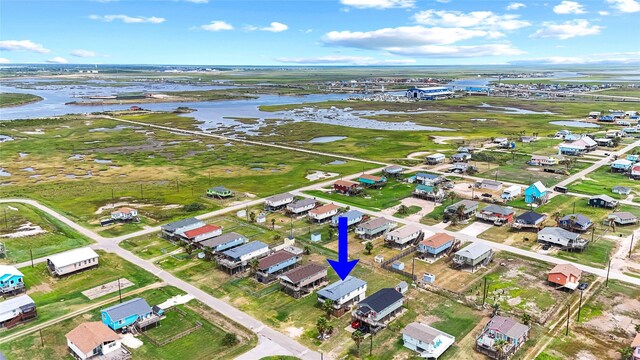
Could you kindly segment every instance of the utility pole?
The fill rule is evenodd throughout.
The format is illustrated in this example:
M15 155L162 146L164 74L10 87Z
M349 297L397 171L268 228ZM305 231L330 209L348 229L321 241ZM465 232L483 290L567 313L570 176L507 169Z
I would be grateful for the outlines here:
M592 236L591 241L593 244L594 240L595 228L595 223L592 227Z
M144 200L143 186L141 182L140 187L141 199Z
M568 308L567 313L566 330L566 331L565 335L568 336L569 328L569 322L570 308L570 304L568 304L567 307Z
M580 293L579 307L577 317L577 322L580 322L581 308L582 306L583 290L581 290Z
M5 228L6 229L8 230L8 221L7 212L7 208L5 208L4 211Z
M179 192L179 181L180 180L176 179L176 191Z
M633 248L633 244L634 238L635 233L632 233L631 243L629 251L629 253L628 257L631 258Z
M41 346L44 347L44 342L42 333L42 329L39 330L41 342Z
M411 279L413 283L415 280L414 270L415 266L415 253L413 253L412 260L412 269L411 276L412 274Z
M118 278L118 286L119 298L119 302L122 303L122 296L121 291L120 278Z
M484 280L483 297L482 302L482 306L486 305L485 304L487 289L487 278L485 275Z
M607 274L606 278L605 287L609 287L608 286L609 277L611 264L611 260L610 258L608 265Z
M370 356L369 354L370 358L372 355L373 339L373 333L371 333L370 340Z
M211 186L211 173L209 170L208 175L208 186Z
M114 190L113 187L111 192L112 194L112 207L115 207L115 201Z
M32 269L34 266L34 262L33 257L32 250L30 247L30 251L29 249L30 252L31 264Z

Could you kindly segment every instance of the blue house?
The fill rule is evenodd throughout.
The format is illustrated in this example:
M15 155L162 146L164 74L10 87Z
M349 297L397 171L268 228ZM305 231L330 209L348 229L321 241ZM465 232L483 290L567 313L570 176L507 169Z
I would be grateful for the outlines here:
M633 163L632 161L625 159L618 159L611 163L611 169L614 171L622 172L626 172L630 170Z
M590 219L583 215L579 214L568 214L558 220L558 225L562 228L566 229L566 230L582 232L587 231L593 224Z
M435 185L443 181L443 179L440 175L427 173L419 172L420 173L416 173L416 182L425 185Z
M543 204L547 202L549 195L549 191L539 180L537 182L529 186L525 191L525 202L528 204Z
M247 238L240 234L233 232L229 232L216 237L215 237L196 243L196 246L203 248L209 248L215 252L221 252L241 245L247 242Z
M296 266L301 259L300 254L295 254L285 250L280 250L261 259L258 264L256 275L259 282L267 283L276 279L276 275L289 270Z
M631 161L633 163L635 163L640 162L640 155L635 154L631 154L626 156L626 160Z
M144 324L148 325L149 320L153 320L158 315L155 315L153 310L143 298L136 298L110 307L101 311L102 322L113 330L118 330L122 328L136 324L140 322Z
M419 243L417 251L421 254L426 256L431 255L435 257L441 254L446 250L452 247L456 239L452 236L444 233L436 233L436 234L424 240Z
M347 223L349 227L358 223L363 219L364 214L361 212L357 210L351 210L344 213L332 217L332 226L338 227L338 222L340 217L345 217L348 219Z
M24 276L19 270L12 266L4 265L0 265L0 294L12 293L22 291L24 288Z

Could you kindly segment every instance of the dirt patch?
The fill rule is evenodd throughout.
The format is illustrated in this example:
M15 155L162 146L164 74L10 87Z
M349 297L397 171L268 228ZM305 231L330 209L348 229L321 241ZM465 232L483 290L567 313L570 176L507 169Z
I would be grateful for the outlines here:
M0 235L1 238L19 238L32 236L48 232L40 227L41 226L31 224L30 222L23 224L18 227L15 232L7 234Z
M303 328L293 327L288 327L284 329L290 338L298 338L302 335L304 330Z
M149 204L128 203L126 202L121 202L119 203L111 204L100 207L96 210L94 214L99 215L106 211L108 211L121 207L126 206L134 208L138 208L142 207L153 206Z
M439 144L448 144L447 140L448 141L455 140L464 139L464 137L450 136L431 136L431 137L434 141L434 143Z
M46 293L50 292L52 289L51 284L49 283L44 283L39 285L31 286L30 285L28 293L40 293L38 292Z
M123 289L134 285L132 282L125 278L124 278L83 291L82 294L89 299L92 300L99 297L119 291L119 289Z

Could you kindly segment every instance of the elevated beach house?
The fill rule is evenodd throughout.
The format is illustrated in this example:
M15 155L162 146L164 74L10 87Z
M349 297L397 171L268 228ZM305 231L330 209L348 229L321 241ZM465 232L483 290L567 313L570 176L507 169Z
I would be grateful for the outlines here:
M358 225L356 229L356 234L358 234L361 239L369 240L374 239L381 236L391 229L393 229L396 225L396 223L388 219L383 217L379 217L368 221Z
M226 198L233 197L234 193L230 190L226 188L223 186L218 186L211 188L207 189L207 196L212 197L221 198Z
M203 225L204 226L184 232L179 236L182 240L188 243L200 242L218 236L222 234L222 227L210 224Z
M161 234L163 238L170 240L178 240L181 235L185 232L191 230L202 227L202 226L206 225L204 222L195 218L189 218L166 224L161 226Z
M285 250L279 250L274 253L260 259L256 273L256 277L259 282L268 283L276 279L277 275L287 271L295 267L301 259L301 256Z
M536 204L540 205L547 202L550 194L548 189L539 180L525 189L525 203L530 204Z
M264 209L268 211L275 211L279 210L283 208L288 204L294 201L295 197L289 193L282 193L266 198L264 202Z
M218 265L224 270L230 274L235 274L246 270L249 266L251 260L261 258L267 255L270 251L268 245L260 241L253 241L248 243L223 251L218 258Z
M332 203L330 204L323 205L309 211L309 218L314 222L323 222L328 220L332 217L338 214L340 207Z
M407 348L418 353L419 357L431 359L438 359L447 349L453 345L455 341L455 337L425 324L417 322L412 322L402 330L402 335L403 345Z
M386 326L395 316L402 311L404 299L403 295L395 289L391 288L383 288L359 302L356 308L352 313L352 319L359 321L371 332L375 333Z
M327 268L326 266L311 262L284 273L279 276L281 286L283 291L294 298L299 298L309 294L316 288L324 285L327 281Z
M303 198L305 199L296 200L286 205L286 212L292 215L302 215L315 208L317 203L316 199L308 198Z
M37 316L36 304L30 296L26 295L21 295L1 302L0 303L0 328L6 328L8 329L30 320L35 319Z
M344 280L340 280L328 285L317 292L318 302L323 303L328 300L332 302L334 310L333 315L336 316L341 316L346 312L350 311L352 306L364 299L367 288L367 282L358 278L351 276L347 276Z
M484 327L480 335L476 340L476 350L492 359L508 359L528 340L530 328L529 327L516 321L512 318L500 316L494 316ZM505 340L505 345L501 347L498 346L497 340Z
M20 292L24 291L25 287L24 280L24 275L16 268L12 266L6 265L0 265L0 295L14 294Z
M409 246L413 245L417 241L418 241L422 234L422 230L417 226L409 224L403 227L394 230L387 233L385 239L385 243L393 247L396 247L402 249Z
M337 220L341 217L346 217L347 219L347 223L349 227L353 226L359 223L363 220L364 214L361 212L357 210L350 210L348 211L343 213L332 217L332 221L331 225L337 228L339 220Z
M493 252L491 247L482 243L475 243L464 248L455 253L453 260L454 266L459 268L470 267L472 272L480 266L486 266L491 260L493 256Z
M569 231L559 227L546 227L538 232L537 237L538 242L557 245L567 250L582 250L587 246L588 240L581 238L580 234Z
M454 236L444 233L437 233L419 242L417 252L423 257L433 257L435 258L442 255L455 244L456 240Z
M580 279L582 274L582 270L571 264L557 264L548 274L548 282L552 285L558 287L566 288L571 290L575 290L579 284Z
M135 327L142 330L151 325L155 325L160 321L163 311L159 309L155 311L149 306L145 299L141 298L135 298L130 300L120 303L102 310L101 315L102 322L111 329L116 331L126 327Z
M196 246L201 249L209 249L215 253L221 252L243 244L247 242L247 238L240 234L233 232L229 232L216 237L211 238L201 241L195 243Z

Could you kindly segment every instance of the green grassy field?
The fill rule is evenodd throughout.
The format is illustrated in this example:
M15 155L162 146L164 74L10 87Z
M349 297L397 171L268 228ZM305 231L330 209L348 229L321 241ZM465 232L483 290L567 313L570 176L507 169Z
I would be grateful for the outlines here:
M139 348L130 350L134 359L164 359L168 360L179 359L231 359L252 348L258 343L255 335L235 324L233 331L237 332L238 344L229 347L222 344L222 338L229 331L219 326L230 322L214 311L194 299L186 304L177 306L185 315L176 311L168 311L165 319L161 320L161 326L146 331L139 339L145 344ZM1 344L0 349L9 360L29 358L35 360L61 359L68 356L65 334L82 322L100 320L100 310L96 309L84 314L64 321L42 330L42 338L45 346L41 345L40 333L30 334L9 343ZM173 287L165 287L149 290L135 296L144 298L151 306L160 303L173 296L183 294L183 292ZM147 336L157 339L166 336L174 335L185 328L186 324L195 324L196 320L202 324L201 328L186 336L160 347L156 346L149 341Z
M399 204L402 199L411 196L411 192L415 189L415 185L394 180L389 180L388 184L379 189L365 189L361 195L353 196L348 196L336 193L329 193L319 190L314 190L306 191L305 193L312 196L342 203L375 211L385 209Z
M209 138L192 138L161 131L148 133L136 127L123 127L112 120L79 118L53 121L33 120L1 122L0 130L17 139L0 144L0 150L12 160L2 165L12 175L3 180L5 186L0 187L0 196L10 196L34 198L106 236L115 236L172 220L222 208L234 201L245 200L255 196L266 196L312 184L305 176L310 172L323 171L344 175L370 169L372 165L351 161L341 164L332 164L333 158L258 146L228 143ZM126 205L139 208L141 223L100 228L97 221L108 216L114 205L119 206ZM207 187L224 185L236 192L236 197L230 200L209 199L204 194ZM39 128L44 135L23 134ZM172 115L172 119L185 119Z
M61 222L45 213L26 205L15 203L2 203L0 207L0 217L2 224L0 228L0 236L4 235L13 234L22 226L28 223L39 227L47 232L30 236L13 238L4 236L0 240L6 250L6 256L0 259L0 263L17 263L29 260L32 254L35 259L55 253L91 244L92 241L79 234Z
M40 96L30 94L18 93L6 93L0 92L0 108L5 107L18 106L42 100Z
M155 276L113 254L99 252L99 266L91 269L59 278L52 277L48 271L45 263L37 264L33 267L24 267L19 270L24 274L24 279L27 289L27 293L37 305L38 319L22 326L3 332L3 334L12 333L64 315L99 301L118 297L118 291L90 300L81 292L119 279L126 279L132 282L132 286L122 289L123 293L147 286L158 280Z
M608 195L614 198L621 199L626 198L626 195L620 195L612 192L612 188L615 186L626 186L632 188L632 194L637 194L640 183L639 181L630 179L628 176L620 173L612 173L609 166L604 166L587 175L585 180L578 180L572 183L568 187L570 191L592 195L599 195L603 194Z

